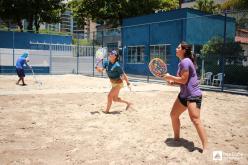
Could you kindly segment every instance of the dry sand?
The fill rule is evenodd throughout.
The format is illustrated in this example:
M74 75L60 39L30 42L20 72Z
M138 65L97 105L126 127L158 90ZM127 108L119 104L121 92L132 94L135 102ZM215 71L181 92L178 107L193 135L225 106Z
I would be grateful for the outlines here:
M181 116L181 134L182 142L179 146L169 141L173 136L170 117L170 110L179 91L178 87L173 87L162 84L150 84L139 82L133 82L133 92L128 91L127 87L123 88L120 94L121 97L134 103L132 109L126 111L124 104L113 103L110 114L105 114L100 111L104 109L107 99L107 93L110 89L109 79L89 77L78 75L48 75L37 76L38 80L44 83L40 86L35 83L32 76L26 76L27 87L14 85L18 77L0 75L0 164L107 164L133 164L137 165L146 164L235 164L248 164L248 96L237 95L204 91L201 117L208 135L210 150L205 153L199 153L197 149L202 147L196 131L189 118L187 111ZM213 151L223 151L222 161L213 160Z

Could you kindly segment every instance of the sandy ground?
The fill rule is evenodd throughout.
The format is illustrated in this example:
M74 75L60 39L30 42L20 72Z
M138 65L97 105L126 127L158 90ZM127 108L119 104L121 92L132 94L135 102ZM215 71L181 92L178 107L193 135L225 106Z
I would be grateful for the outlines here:
M104 109L106 103L107 93L110 89L109 79L88 77L80 75L58 75L36 76L42 85L35 83L32 76L26 76L27 87L14 85L17 77L0 75L0 164L97 164L121 164L125 165L130 164L140 165L145 164L234 164L248 164L248 96L237 95L204 91L201 117L207 132L209 140L209 151L202 154L196 149L202 147L196 131L189 118L187 111L181 116L181 144L176 144L171 141L173 134L169 112L180 89L162 84L150 84L139 82L133 82L133 88L131 93L125 86L120 93L121 97L134 103L132 109L126 111L124 104L114 103L111 110L112 114L105 114L100 111ZM213 151L222 151L222 160L213 160Z

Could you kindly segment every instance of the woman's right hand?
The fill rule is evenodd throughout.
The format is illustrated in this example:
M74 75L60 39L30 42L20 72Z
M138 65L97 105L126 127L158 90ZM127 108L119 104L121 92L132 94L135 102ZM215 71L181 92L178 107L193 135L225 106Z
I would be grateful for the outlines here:
M96 71L101 72L103 72L103 68L97 66L95 67Z
M175 83L174 81L167 81L168 84L172 86L176 84Z

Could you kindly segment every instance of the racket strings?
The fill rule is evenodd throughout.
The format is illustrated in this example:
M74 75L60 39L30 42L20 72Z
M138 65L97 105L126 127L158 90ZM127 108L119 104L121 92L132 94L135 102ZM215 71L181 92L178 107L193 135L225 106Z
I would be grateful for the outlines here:
M167 66L162 60L158 58L154 58L149 64L149 68L152 74L157 77L163 77L163 75L167 73Z

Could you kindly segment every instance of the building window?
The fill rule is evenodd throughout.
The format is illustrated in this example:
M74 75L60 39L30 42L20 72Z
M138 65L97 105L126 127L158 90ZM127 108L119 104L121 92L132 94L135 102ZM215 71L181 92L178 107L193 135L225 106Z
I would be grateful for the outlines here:
M158 45L151 45L150 48L150 59L156 58L160 58L161 59L167 63L169 63L170 57L170 45L166 44L162 44Z
M139 64L144 63L144 61L145 47L143 46L130 46L132 47L128 47L128 63L133 64Z

